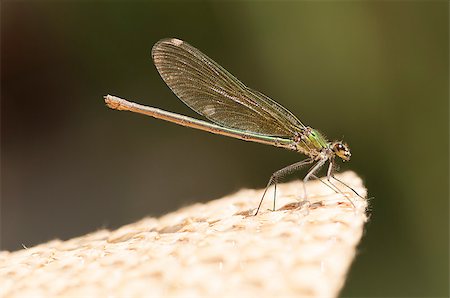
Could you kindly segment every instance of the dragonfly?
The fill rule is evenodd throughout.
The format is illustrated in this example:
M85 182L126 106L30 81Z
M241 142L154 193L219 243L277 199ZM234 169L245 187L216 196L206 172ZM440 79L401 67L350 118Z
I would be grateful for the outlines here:
M108 107L117 110L131 111L178 124L184 126L243 140L276 146L303 154L308 158L285 167L273 173L270 178L254 215L258 214L268 189L274 184L273 210L275 210L276 186L280 179L310 164L310 168L303 180L303 190L305 201L307 197L306 184L310 179L318 179L336 192L344 195L354 208L355 206L352 200L338 188L335 182L340 183L361 197L356 191L343 181L335 177L335 161L338 157L344 161L349 161L351 156L350 150L347 144L341 141L329 141L317 130L305 125L292 113L275 101L260 92L248 87L220 65L196 48L184 41L174 38L167 38L159 41L152 47L152 58L159 74L175 95L186 105L210 121L205 121L160 109L139 104L111 95L104 96L105 103ZM317 173L328 161L327 182L317 177Z

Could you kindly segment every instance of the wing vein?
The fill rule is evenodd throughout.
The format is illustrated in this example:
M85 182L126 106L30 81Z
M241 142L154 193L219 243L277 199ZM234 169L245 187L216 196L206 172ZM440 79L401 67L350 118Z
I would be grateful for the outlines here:
M164 39L155 44L152 51L152 56L156 67L162 78L174 93L181 100L193 110L215 123L225 127L270 136L292 136L297 132L305 127L292 113L262 93L247 87L239 80L209 57L187 43L176 39Z

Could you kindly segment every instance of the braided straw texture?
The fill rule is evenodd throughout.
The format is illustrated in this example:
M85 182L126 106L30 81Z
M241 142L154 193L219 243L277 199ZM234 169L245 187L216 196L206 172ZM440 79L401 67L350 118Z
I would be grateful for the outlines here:
M339 187L353 200L355 209L342 194L334 193L318 181L310 181L307 188L309 203L297 201L303 186L298 182L279 184L277 188L277 211L271 212L273 191L269 191L260 213L256 216L252 216L262 194L262 190L242 190L226 197L203 204L195 204L158 218L146 218L113 231L103 230L65 241L56 240L33 247L14 252L0 251L0 297L226 297L336 297L343 285L363 232L363 226L367 219L366 215L367 201L357 197L347 189ZM338 176L362 195L366 195L361 179L352 172L347 172Z

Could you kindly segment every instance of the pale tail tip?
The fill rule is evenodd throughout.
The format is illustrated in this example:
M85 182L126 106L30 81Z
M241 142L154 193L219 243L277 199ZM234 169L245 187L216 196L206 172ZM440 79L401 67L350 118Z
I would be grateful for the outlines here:
M124 103L126 102L126 101L122 99L115 96L109 95L107 95L103 97L106 104L109 108L119 110L123 110Z

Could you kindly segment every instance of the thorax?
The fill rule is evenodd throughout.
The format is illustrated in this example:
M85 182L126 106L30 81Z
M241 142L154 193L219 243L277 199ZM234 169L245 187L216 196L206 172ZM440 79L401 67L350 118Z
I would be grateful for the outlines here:
M312 158L316 158L323 154L324 152L329 150L330 148L329 142L327 140L321 133L314 129L310 127L306 127L306 128L300 131L294 136L295 146L296 146L295 150L304 154Z

